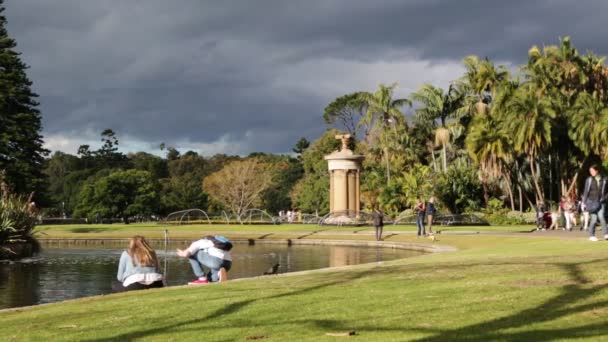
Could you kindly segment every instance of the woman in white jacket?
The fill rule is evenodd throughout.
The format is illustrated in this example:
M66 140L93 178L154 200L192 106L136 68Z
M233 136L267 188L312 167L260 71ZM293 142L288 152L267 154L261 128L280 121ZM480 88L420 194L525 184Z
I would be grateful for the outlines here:
M147 242L144 237L139 235L131 238L127 249L121 255L116 280L112 285L113 292L120 292L134 290L163 287L163 275L160 273L158 260L155 251Z

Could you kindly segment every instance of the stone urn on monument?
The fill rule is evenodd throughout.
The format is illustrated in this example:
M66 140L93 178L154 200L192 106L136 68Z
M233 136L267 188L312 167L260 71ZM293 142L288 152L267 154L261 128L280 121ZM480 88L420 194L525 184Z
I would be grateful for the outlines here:
M336 135L336 138L342 141L341 149L325 156L324 159L327 160L330 179L330 215L325 221L326 224L356 224L360 211L360 182L361 164L364 158L364 155L356 155L348 147L349 133L342 135Z

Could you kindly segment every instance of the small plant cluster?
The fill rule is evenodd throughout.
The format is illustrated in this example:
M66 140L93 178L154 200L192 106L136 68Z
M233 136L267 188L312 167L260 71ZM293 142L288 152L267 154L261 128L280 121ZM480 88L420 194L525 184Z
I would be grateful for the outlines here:
M32 243L35 250L38 246L33 235L33 231L37 222L37 210L32 200L33 193L28 196L13 193L4 181L4 173L0 171L0 249L11 252L5 245L13 243Z
M488 204L481 213L484 218L492 225L508 225L531 224L535 222L535 212L527 212L513 211L507 208L504 208L503 201L493 198L488 201Z

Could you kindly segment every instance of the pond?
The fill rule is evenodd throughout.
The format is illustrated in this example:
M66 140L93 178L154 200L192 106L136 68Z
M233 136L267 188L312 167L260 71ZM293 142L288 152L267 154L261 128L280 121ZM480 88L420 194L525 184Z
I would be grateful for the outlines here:
M79 245L56 245L43 246L43 251L36 257L13 263L0 263L0 309L40 304L82 297L111 293L111 281L115 279L119 257L125 247L125 243L114 243L91 247ZM390 260L421 255L423 252L377 247L326 246L268 244L236 244L232 251L233 266L229 274L230 279L260 276L274 264L281 264L277 273L282 273ZM169 286L182 285L195 278L186 259L178 258L174 252L177 247L184 248L188 245L170 245L166 254L162 247L155 246Z

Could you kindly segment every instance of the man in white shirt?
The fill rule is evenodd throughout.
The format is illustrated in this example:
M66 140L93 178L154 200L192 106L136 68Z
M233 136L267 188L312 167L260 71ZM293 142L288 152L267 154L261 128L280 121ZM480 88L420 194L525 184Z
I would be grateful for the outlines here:
M194 273L198 278L188 283L190 285L197 285L204 284L211 282L223 281L227 280L227 271L231 269L232 261L230 251L232 247L232 243L226 238L222 236L207 236L199 240L195 241L185 250L177 249L177 255L181 257L188 257Z

